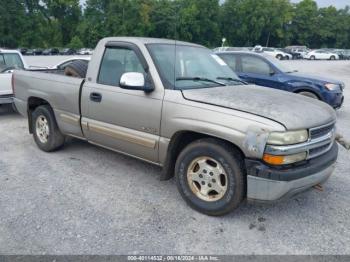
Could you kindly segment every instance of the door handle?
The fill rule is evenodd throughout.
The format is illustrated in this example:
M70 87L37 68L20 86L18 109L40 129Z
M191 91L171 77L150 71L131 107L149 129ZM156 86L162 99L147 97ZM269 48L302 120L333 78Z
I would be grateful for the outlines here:
M100 93L92 92L94 93L90 93L90 100L94 102L101 102L102 98L102 95Z

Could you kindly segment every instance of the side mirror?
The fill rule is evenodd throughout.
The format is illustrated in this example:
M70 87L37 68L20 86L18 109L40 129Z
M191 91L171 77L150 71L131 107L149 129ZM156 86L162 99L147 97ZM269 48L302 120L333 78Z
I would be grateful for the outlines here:
M272 76L276 74L276 73L271 67L269 75Z
M152 85L148 84L146 84L146 80L145 79L144 74L137 72L129 72L122 74L122 75L120 79L120 87L124 89L137 90L142 90L146 92L150 92L154 90L153 89Z

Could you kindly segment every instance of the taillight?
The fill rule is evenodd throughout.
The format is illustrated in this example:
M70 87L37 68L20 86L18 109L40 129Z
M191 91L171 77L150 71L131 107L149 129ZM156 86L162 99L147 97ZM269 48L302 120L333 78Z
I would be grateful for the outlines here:
M11 82L12 89L13 93L14 96L15 94L15 84L14 73L12 73Z

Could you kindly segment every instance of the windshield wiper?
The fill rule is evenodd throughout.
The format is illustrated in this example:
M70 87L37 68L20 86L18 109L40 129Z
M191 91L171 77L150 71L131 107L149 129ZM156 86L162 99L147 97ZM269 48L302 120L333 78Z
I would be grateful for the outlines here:
M291 73L298 72L298 70L294 70L285 72L286 73Z
M214 83L222 86L226 86L227 85L223 83L212 79L201 77L179 77L175 79L177 80L175 81L201 81Z
M221 80L225 80L239 83L243 84L247 84L248 83L239 79L237 79L230 77L217 77L217 79Z

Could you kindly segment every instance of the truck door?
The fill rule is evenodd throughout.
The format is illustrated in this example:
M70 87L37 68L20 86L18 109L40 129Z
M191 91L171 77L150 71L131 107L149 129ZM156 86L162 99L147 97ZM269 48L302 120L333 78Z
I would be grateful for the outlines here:
M153 162L158 162L158 146L160 130L161 110L164 90L155 89L153 92L148 93L138 90L129 90L121 88L119 85L122 74L128 72L136 72L143 73L146 77L150 77L149 73L145 67L145 59L136 45L124 43L115 43L111 46L107 46L103 55L96 83L87 81L83 89L82 101L88 101L87 112L82 111L82 126L85 135L90 142Z

